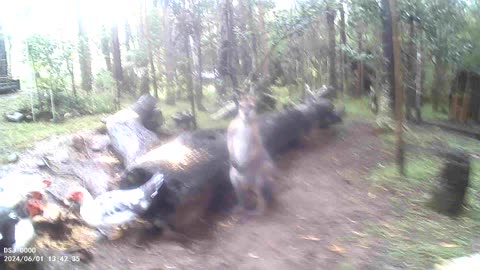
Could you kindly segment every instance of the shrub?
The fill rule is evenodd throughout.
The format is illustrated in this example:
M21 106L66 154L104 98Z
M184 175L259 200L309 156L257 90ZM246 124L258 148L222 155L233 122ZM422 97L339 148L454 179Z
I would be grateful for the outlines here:
M116 87L115 81L110 71L104 70L100 70L95 76L95 89L102 92L107 92L112 93L115 91Z

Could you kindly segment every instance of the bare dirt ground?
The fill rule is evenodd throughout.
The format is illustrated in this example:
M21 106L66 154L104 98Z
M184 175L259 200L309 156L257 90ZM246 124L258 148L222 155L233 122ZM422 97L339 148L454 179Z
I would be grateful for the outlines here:
M315 132L309 139L293 150L281 157L278 163L281 172L279 201L280 205L265 217L249 217L246 221L229 214L202 222L186 234L187 239L180 242L159 237L139 243L139 236L131 230L121 240L97 243L92 249L94 258L90 263L78 266L78 269L143 269L147 270L174 269L278 269L375 269L374 263L370 260L380 252L380 244L374 238L364 237L359 240L352 240L352 235L362 235L367 223L381 222L388 214L389 210L385 194L373 190L365 179L368 169L385 159L387 155L382 149L382 143L370 125L362 122L353 122L328 130Z

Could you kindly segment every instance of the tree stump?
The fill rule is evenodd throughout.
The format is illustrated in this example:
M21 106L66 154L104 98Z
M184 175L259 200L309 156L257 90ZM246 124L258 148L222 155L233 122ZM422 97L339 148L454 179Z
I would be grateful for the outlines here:
M450 215L450 216L459 214L464 202L465 195L469 180L470 158L464 151L457 150L445 153L445 162L438 178L438 182L433 192L433 197L431 203L432 208L438 212L443 214Z

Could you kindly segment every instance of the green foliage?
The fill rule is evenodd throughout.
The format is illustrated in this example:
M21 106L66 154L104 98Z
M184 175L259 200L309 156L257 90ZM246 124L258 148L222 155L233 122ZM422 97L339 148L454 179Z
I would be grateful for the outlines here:
M65 92L61 92L57 94L57 100L56 104L59 109L59 113L62 115L66 113L72 113L73 110L81 115L87 115L113 112L115 108L113 100L114 99L113 92L96 92L89 94L83 94L76 97L71 94Z
M465 33L466 38L470 41L471 45L471 49L464 55L463 60L462 66L469 70L475 71L480 75L480 19L478 15L480 14L480 1L476 1L471 7L468 14L467 19L468 24L466 28Z
M466 53L470 47L469 43L460 35L466 23L465 17L466 17L465 11L466 7L464 1L456 0L427 0L429 1L422 1L426 11L421 19L423 28L425 32L428 41L427 46L432 53L434 57L432 60L436 62L440 61L444 61L448 63L457 63L462 59L462 55Z
M54 91L61 91L65 89L66 83L66 78L68 78L68 73L65 60L72 56L73 49L73 45L67 42L54 39L46 36L38 35L33 35L27 39L26 43L27 45L27 51L28 57L39 81L43 82L37 86L45 90L50 88Z
M116 87L116 83L113 77L111 72L105 70L101 70L96 74L95 79L95 89L101 92L108 92L112 93L115 91Z

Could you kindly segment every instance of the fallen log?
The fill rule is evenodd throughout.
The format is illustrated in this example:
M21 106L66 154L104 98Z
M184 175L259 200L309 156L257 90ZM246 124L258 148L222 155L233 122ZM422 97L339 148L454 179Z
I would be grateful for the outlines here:
M164 173L164 184L158 192L151 205L145 214L145 218L157 226L162 227L167 226L179 229L186 227L215 206L232 206L233 190L228 177L229 165L229 159L226 140L225 130L200 130L192 132L187 132L167 143L153 149L130 162L120 180L120 188L127 188L137 187L149 179L155 173ZM320 102L311 102L301 109L294 108L261 116L259 123L262 138L268 151L271 155L276 156L293 146L302 136L318 122L333 124L332 118L341 119L330 102L326 101ZM115 137L116 133L109 136Z
M159 139L154 132L146 128L145 124L150 127L154 127L152 123L155 116L155 111L156 99L147 94L140 97L136 103L129 108L120 111L106 119L107 132L110 138L110 143L114 151L121 159L125 167L127 167L133 162L135 158L145 153L151 148L159 143Z

